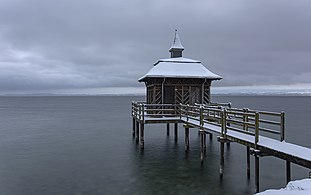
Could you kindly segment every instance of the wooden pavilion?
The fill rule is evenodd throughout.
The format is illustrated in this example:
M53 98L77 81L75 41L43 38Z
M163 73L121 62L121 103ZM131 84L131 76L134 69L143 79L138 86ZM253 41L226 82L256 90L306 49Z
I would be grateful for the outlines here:
M218 80L222 79L219 75L215 74L210 71L199 61L183 57L182 53L184 49L178 35L177 30L175 30L175 34L172 46L169 50L171 54L171 58L158 60L149 71L149 72L139 79L139 82L145 82L147 93L147 104L188 104L193 105L196 103L210 104L210 92L211 82L214 80Z

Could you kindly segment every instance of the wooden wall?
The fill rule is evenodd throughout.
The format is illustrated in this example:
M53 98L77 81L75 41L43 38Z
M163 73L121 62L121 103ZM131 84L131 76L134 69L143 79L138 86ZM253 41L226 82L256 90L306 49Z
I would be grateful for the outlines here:
M210 90L211 80L199 79L171 79L158 78L154 79L150 79L146 81L147 93L147 104L160 104L164 103L175 104L183 103L184 104L188 104L201 103L208 104L210 100Z

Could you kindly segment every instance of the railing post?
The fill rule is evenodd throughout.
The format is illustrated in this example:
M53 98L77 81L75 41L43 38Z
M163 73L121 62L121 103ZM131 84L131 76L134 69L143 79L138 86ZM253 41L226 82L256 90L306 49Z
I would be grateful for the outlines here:
M200 105L200 126L202 131L203 129L204 122L203 119L203 107L204 106Z
M281 112L281 116L280 127L280 140L281 142L285 140L285 112Z
M186 105L186 110L187 122L189 121L189 104Z
M224 122L223 121L224 125L224 134L226 138L227 130L227 119L226 121L227 114L226 110L224 107L223 112L224 118L223 116Z
M255 147L257 150L257 144L259 140L259 114L257 111L255 114Z
M131 115L133 118L133 109L134 107L133 102L132 100L131 107Z
M182 104L180 102L179 106L179 110L180 120L182 117Z
M220 114L221 122L220 120L221 126L221 135L223 138L224 134L224 114L223 110L221 110Z
M142 119L144 122L145 109L145 104L144 103L140 104L142 105Z
M247 178L250 179L250 147L248 146L246 146L246 156L247 160L246 158L247 163L246 168L247 174ZM248 131L248 117L247 113L248 115L248 110L247 108L243 108L244 115L243 116L243 129L246 131Z
M140 119L141 121L141 104L137 104L138 106L138 117L137 115L139 121Z

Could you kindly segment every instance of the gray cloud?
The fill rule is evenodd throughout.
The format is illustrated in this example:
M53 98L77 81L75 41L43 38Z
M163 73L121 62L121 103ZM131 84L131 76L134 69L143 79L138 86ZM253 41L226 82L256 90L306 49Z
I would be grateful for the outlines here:
M137 83L137 79L148 71L156 59L168 57L168 50L172 41L174 28L178 28L181 39L185 48L184 56L201 60L210 70L224 77L222 81L214 83L219 86L311 83L311 44L310 33L311 4L309 0L290 1L292 0L257 1L237 0L233 2L210 0L182 1L178 0L168 1L161 0L151 1L135 0L131 1L109 0L102 1L98 0L56 0L52 1L30 0L1 0L0 7L0 90L20 90L113 87L127 87L142 86Z

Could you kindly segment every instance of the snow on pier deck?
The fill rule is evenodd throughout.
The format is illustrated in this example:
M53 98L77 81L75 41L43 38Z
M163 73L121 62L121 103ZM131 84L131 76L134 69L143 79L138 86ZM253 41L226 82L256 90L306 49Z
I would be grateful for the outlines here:
M136 134L136 140L140 145L143 150L144 146L144 125L155 123L175 123L175 139L177 135L178 122L184 124L185 130L185 137L186 151L189 150L189 128L196 128L200 130L201 162L203 163L204 150L206 149L206 133L211 134L215 133L219 135L218 140L220 143L220 175L223 176L224 152L224 143L235 142L247 146L247 163L248 177L250 177L250 162L249 158L250 154L255 155L255 180L256 192L259 192L259 157L266 156L274 156L278 158L286 160L286 173L288 183L291 177L290 163L294 163L302 166L311 169L311 149L309 148L286 142L285 139L285 112L276 113L278 112L257 111L244 108L232 108L223 104L219 105L191 105L153 104L149 104L134 102L132 104L133 130L133 138ZM168 127L168 135L169 133L169 124Z

